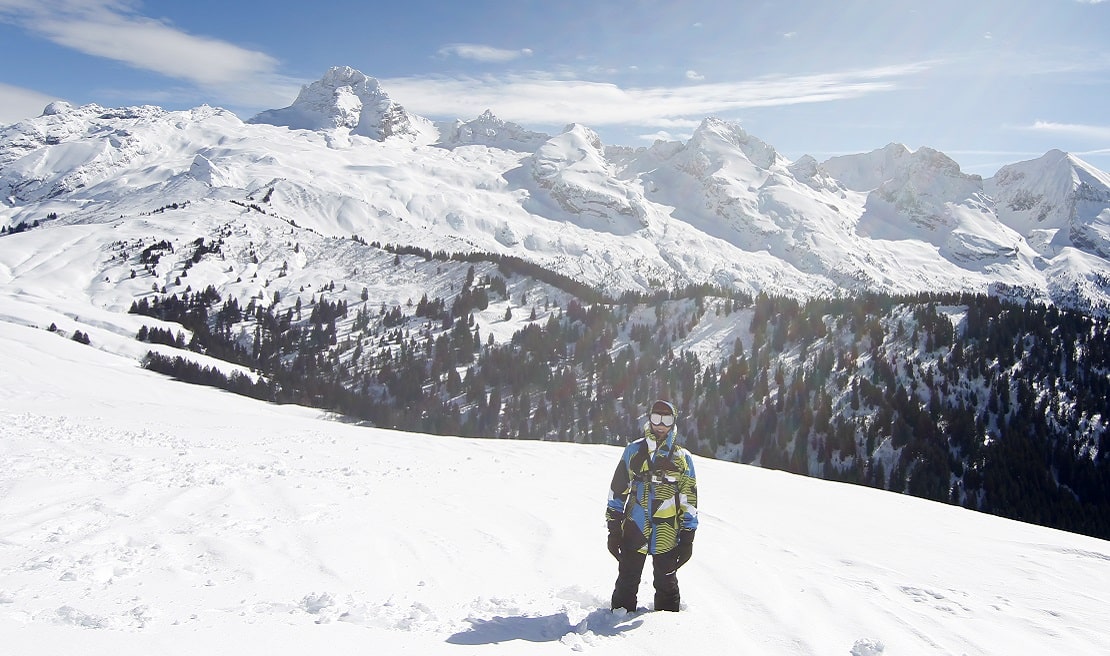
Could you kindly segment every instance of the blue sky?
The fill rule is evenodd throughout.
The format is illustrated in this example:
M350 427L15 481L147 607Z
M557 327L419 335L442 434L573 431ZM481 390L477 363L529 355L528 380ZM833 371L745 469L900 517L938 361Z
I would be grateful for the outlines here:
M294 4L240 0L157 2L132 0L0 0L0 125L36 115L53 99L110 106L153 104L176 110L204 104L226 107L245 119L261 110L289 106L302 85L320 78L329 67L346 64L380 80L387 94L413 112L434 119L473 118L486 109L528 128L556 133L569 121L593 127L607 144L648 145L656 138L685 139L706 115L734 120L792 160L809 153L821 161L833 155L871 151L892 142L936 148L954 158L966 172L990 176L1002 165L1037 157L1054 147L1071 152L1102 169L1110 169L1110 0L848 0L704 1L684 0L340 1Z

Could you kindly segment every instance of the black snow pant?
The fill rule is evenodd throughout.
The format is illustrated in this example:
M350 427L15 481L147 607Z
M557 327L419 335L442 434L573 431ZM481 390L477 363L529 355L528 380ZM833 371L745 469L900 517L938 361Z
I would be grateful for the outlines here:
M638 552L636 548L626 543L622 548L617 578L611 604L611 609L623 608L633 613L637 607L637 594L647 555ZM654 595L654 609L658 611L679 611L680 595L677 577L677 548L668 552L652 555Z

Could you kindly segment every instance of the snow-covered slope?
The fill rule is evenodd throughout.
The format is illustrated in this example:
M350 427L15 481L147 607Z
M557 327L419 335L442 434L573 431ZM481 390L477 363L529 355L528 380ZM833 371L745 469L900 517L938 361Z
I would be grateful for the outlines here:
M602 509L618 447L429 437L340 424L303 408L270 406L208 388L175 383L138 368L133 361L31 326L34 305L0 306L0 608L4 654L164 655L261 653L292 656L308 653L531 654L582 652L603 655L696 653L892 655L1102 654L1110 650L1110 544L904 496L717 461L697 459L701 521L692 561L681 570L682 613L653 613L649 578L640 585L641 612L629 614L607 610L616 565L606 550Z
M54 103L43 115L0 130L0 226L86 224L130 220L171 204L202 204L213 226L237 221L249 205L294 227L338 238L356 234L369 240L448 252L479 251L517 256L615 294L707 283L745 291L807 296L871 290L897 293L994 290L1104 313L1110 306L1110 176L1062 152L1006 168L989 181L962 173L951 159L926 147L914 152L900 145L819 163L807 156L793 163L736 124L707 118L688 142L662 142L640 149L604 145L588 127L570 124L560 135L537 134L486 113L474 120L435 124L403 111L370 76L340 66L306 87L290 107L263 113L246 123L226 111L205 107L178 113L150 107L112 109Z

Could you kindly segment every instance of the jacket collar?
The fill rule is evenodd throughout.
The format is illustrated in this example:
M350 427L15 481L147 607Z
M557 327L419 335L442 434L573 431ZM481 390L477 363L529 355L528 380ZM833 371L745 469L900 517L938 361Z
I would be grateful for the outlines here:
M668 432L662 441L657 440L655 435L651 428L650 422L646 422L644 426L644 439L653 463L661 450L666 455L662 457L669 457L674 451L674 447L677 434L677 422Z

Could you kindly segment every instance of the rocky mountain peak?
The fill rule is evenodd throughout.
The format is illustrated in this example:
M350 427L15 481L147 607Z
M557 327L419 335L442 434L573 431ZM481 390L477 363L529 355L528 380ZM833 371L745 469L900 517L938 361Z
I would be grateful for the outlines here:
M383 90L377 80L349 67L343 66L330 68L321 79L303 87L294 103L286 108L263 111L247 122L290 127L296 129L325 131L340 130L381 141L396 135L416 135L419 131L410 115Z
M478 118L468 121L457 120L437 124L440 134L439 145L449 147L468 145L479 145L523 152L533 152L549 139L549 135L524 129L520 125L500 119L488 108Z
M689 145L694 149L706 154L713 160L715 154L739 151L758 168L769 170L778 165L785 164L786 160L770 145L749 134L737 123L711 117L703 120L690 139Z

